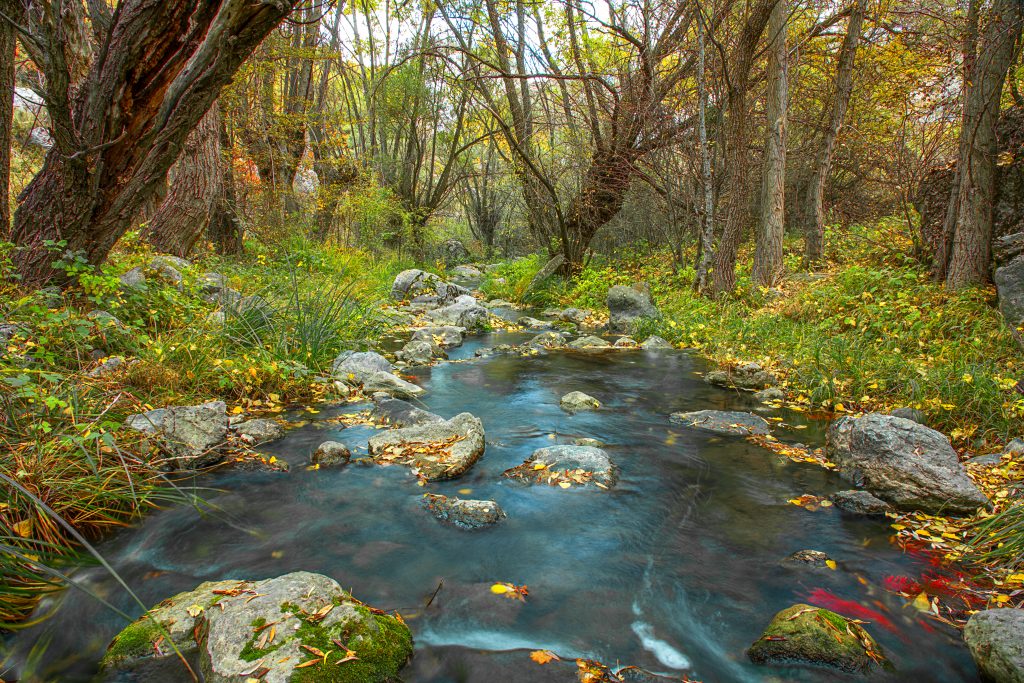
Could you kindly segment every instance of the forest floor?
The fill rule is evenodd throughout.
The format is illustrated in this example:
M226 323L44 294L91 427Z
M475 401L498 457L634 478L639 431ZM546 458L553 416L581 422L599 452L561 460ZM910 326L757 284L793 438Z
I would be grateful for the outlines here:
M0 248L0 326L5 338L0 379L6 386L0 435L6 484L17 493L0 507L0 517L11 553L4 555L7 581L0 585L0 626L10 625L29 612L39 594L61 585L60 567L81 562L83 544L157 506L188 499L147 461L143 440L120 427L127 416L154 407L225 400L230 412L258 415L279 412L287 405L310 405L329 398L329 384L322 379L340 349L372 346L393 326L381 308L396 274L413 263L293 240L271 246L251 244L244 257L230 260L209 256L181 272L181 282L162 282L150 272L150 286L136 290L123 289L119 275L151 262L154 255L141 243L128 238L109 264L97 272L69 262L78 284L65 292L27 292L18 287ZM827 268L813 274L799 273L799 243L786 244L790 276L776 291L753 288L742 270L737 297L715 302L691 294L693 269L674 269L669 255L635 254L591 262L577 279L528 292L526 287L543 262L539 256L503 263L481 283L484 294L531 306L570 305L602 313L609 286L647 281L663 316L636 331L639 340L653 333L726 366L756 360L781 378L785 407L823 417L904 407L922 410L931 426L948 434L963 457L999 452L1007 441L1021 435L1024 399L1016 390L1021 352L992 304L994 292L985 290L951 294L932 282L891 227L884 223L837 236ZM950 559L963 558L980 525L1005 511L1024 470L1022 459L1006 457L995 466L971 467L969 472L997 505L971 521L908 514L892 521L900 543ZM957 590L970 592L974 604L1017 602L1024 591L1024 574L1015 573L1014 557L992 541L981 548L990 552ZM252 319L217 319L217 303L204 296L204 272L217 272L245 296L261 295L273 307L275 324L255 330ZM113 372L97 371L113 355L132 360Z

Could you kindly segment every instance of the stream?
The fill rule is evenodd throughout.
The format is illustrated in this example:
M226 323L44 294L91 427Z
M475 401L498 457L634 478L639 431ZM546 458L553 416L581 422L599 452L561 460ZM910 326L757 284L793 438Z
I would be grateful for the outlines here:
M853 677L818 668L755 667L744 654L777 611L798 602L851 601L879 615L866 626L896 667L871 679L899 681L977 681L978 674L956 630L919 614L905 599L881 588L888 575L919 577L937 568L891 544L886 520L850 516L831 507L812 512L786 502L805 493L825 495L851 486L814 464L797 463L740 439L714 436L669 423L669 413L704 409L748 410L786 422L774 432L781 440L821 445L827 425L791 411L767 409L748 396L703 383L704 361L683 351L553 352L536 356L473 357L477 348L527 340L535 333L497 332L472 338L448 353L453 361L410 371L427 391L421 406L446 418L467 410L482 419L488 440L484 457L462 478L421 488L406 467L351 465L338 469L306 470L309 454L322 440L339 440L361 457L373 428L332 424L337 415L365 409L368 405L320 406L318 412L296 411L288 419L303 423L260 451L290 463L290 473L222 472L197 480L216 512L204 515L187 506L161 510L104 541L98 548L146 604L151 604L207 580L268 578L300 569L327 574L368 604L402 613L414 633L417 652L404 677L409 682L539 680L543 667L503 651L547 649L565 658L584 657L702 681L832 681ZM83 593L72 588L47 601L40 609L58 608L54 617L8 641L22 667L34 644L41 650L39 669L49 680L89 681L108 642L124 625L123 620ZM599 438L620 470L620 482L611 490L526 486L500 477L538 448L582 437ZM497 527L471 532L441 524L420 506L423 491L498 501L509 517ZM75 578L134 616L141 612L104 570L91 567L77 570ZM779 560L807 548L825 551L839 563L836 571L784 567ZM601 410L570 415L559 408L559 397L576 389L601 399ZM498 581L528 586L529 595L523 603L480 589ZM441 583L432 605L423 606Z

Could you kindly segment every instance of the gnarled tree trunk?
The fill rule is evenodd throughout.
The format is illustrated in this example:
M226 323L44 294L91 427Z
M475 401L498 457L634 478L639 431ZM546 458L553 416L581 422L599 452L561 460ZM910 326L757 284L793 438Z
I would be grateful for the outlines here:
M55 266L51 247L57 242L96 265L102 262L151 196L159 190L187 137L252 50L289 13L294 0L122 0L106 31L101 56L95 59L76 94L56 86L70 82L66 67L51 59L44 72L47 83L47 102L57 143L48 153L42 169L28 186L16 214L12 237L18 248L13 259L24 281L31 284L63 283L67 276ZM43 45L41 59L63 52L63 44L55 39Z
M169 190L150 222L145 232L146 237L158 251L181 257L187 256L209 224L212 210L222 191L222 173L220 155L220 116L218 104L214 104L187 138L183 150L169 173Z

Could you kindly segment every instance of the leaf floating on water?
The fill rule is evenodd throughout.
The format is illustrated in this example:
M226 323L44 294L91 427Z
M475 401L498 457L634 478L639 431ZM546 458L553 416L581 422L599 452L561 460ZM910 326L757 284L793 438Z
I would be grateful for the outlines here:
M924 612L931 612L931 602L926 592L922 591L914 599L912 603L917 610Z
M493 584L490 589L492 593L499 595L503 595L508 598L523 601L528 594L528 590L527 586L517 586L513 584L501 582Z
M539 664L543 665L553 661L560 661L560 659L553 653L547 650L536 650L530 653L530 659Z
M563 481L558 483L559 488L567 489L571 487L571 483L566 481Z
M828 568L832 570L836 570L837 566L837 564L834 560L830 559L829 559L825 561L825 563Z

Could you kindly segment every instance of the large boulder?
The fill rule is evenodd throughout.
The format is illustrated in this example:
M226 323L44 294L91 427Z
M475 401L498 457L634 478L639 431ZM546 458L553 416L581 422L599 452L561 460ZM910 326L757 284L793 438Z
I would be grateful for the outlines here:
M370 417L375 423L387 425L394 427L405 427L430 423L438 423L446 421L440 416L417 407L409 402L397 398L374 397L375 404Z
M573 486L595 486L606 489L613 487L617 480L617 468L605 450L596 447L572 445L557 445L538 449L522 464L505 472L504 476L532 483L555 485L565 488Z
M284 429L281 424L275 421L266 419L252 419L237 424L233 428L238 434L242 440L251 445L255 445L270 442L284 437Z
M576 339L568 344L569 348L577 350L583 350L606 349L611 348L611 344L607 341L598 337L592 335L588 335Z
M400 619L370 608L355 599L330 577L300 571L261 581L228 580L204 583L194 590L168 598L120 632L111 643L101 663L102 675L108 680L179 680L182 676L181 663L168 637L185 657L197 663L206 683L232 683L256 678L267 683L284 683L301 680L326 680L383 683L398 680L398 674L412 656L412 636Z
M363 384L377 372L392 372L395 366L377 352L363 352L343 351L334 361L332 367L333 376L345 382L352 384Z
M483 273L475 267L470 265L460 265L451 270L452 277L468 280L475 279L483 277Z
M600 408L601 404L599 400L583 392L577 391L573 391L563 396L560 401L560 407L567 412L574 413L580 411L594 410Z
M347 446L339 442L333 441L325 441L318 445L310 457L310 464L315 466L326 467L344 464L348 463L351 458L351 453Z
M369 439L369 455L380 464L401 464L413 468L421 478L430 481L452 479L466 472L483 454L485 446L483 425L479 419L469 413L462 413L449 420L440 422L425 422L417 425L387 431L376 434Z
M770 386L774 386L777 382L776 378L759 364L755 362L748 362L729 370L720 370L708 372L704 377L706 382L720 386L740 389L748 391L758 391Z
M445 356L444 351L437 345L427 341L417 340L412 340L396 353L396 357L400 360L411 365L428 365L436 358L440 358Z
M476 529L495 525L507 516L502 509L496 502L488 500L468 500L427 493L424 498L424 506L438 519L463 529Z
M442 255L445 265L451 267L468 261L472 256L461 240L454 238L450 238L443 243L442 248Z
M443 282L436 274L418 269L409 269L399 273L394 280L391 292L391 297L396 300L406 300L422 294L436 292L437 286Z
M610 288L607 295L607 303L609 311L609 326L612 330L625 331L630 331L640 319L657 317L659 313L651 297L649 289L646 284L637 284L632 286L617 285Z
M443 348L459 347L462 343L467 329L463 327L446 325L448 326L433 326L420 328L414 331L412 337L413 340L426 341L433 343Z
M746 436L753 435L766 435L770 433L769 425L765 419L751 413L732 411L701 410L701 411L674 413L670 416L670 420L677 423L717 434Z
M1007 264L996 269L993 277L997 290L999 308L1008 325L1016 330L1024 325L1024 255L1015 258Z
M963 637L980 671L985 679L997 683L1024 683L1024 609L1002 608L981 611L971 616L964 629Z
M487 309L479 304L472 296L464 295L459 297L451 304L428 312L425 317L429 321L437 325L462 327L468 330L478 330L486 327L489 317Z
M541 287L558 269L562 267L566 260L564 254L557 254L546 263L535 275L526 289L526 293L530 293L535 291Z
M948 439L941 433L907 419L881 414L869 414L862 417L843 417L829 428L826 450L828 458L839 466L843 477L858 484L879 498L902 510L935 513L972 513L989 501L968 477Z
M174 469L203 468L219 462L223 456L221 449L225 442L228 429L228 419L225 402L213 401L195 406L177 406L157 409L129 416L124 423L126 427L157 437L159 445L171 455L169 463Z
M878 498L866 490L849 490L837 492L829 497L837 508L849 513L872 516L881 516L888 512L892 512L893 508L890 504Z
M770 665L798 664L826 666L852 673L867 673L879 665L885 665L886 661L878 645L860 624L828 610L804 604L796 604L776 614L762 635L748 650L748 656L755 664Z
M368 395L376 393L384 393L397 398L415 398L425 393L424 389L389 372L376 372L366 379L363 385L363 392Z

